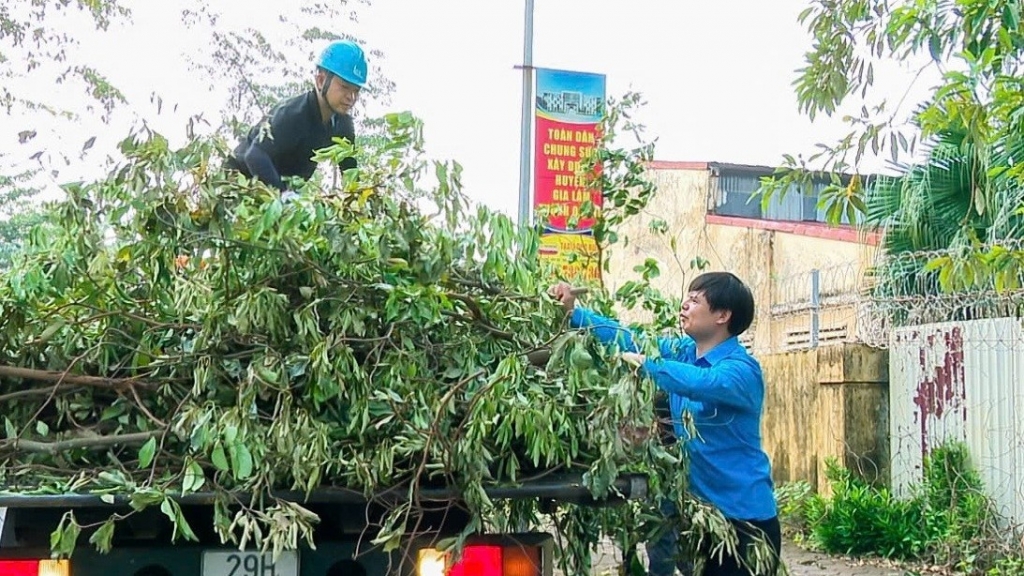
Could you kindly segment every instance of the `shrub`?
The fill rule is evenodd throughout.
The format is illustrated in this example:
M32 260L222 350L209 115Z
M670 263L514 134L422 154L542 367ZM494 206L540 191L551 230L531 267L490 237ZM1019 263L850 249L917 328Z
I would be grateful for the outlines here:
M968 449L961 443L948 443L935 448L924 461L922 483L913 488L906 498L897 497L889 489L870 485L834 461L827 461L826 474L833 494L829 497L813 494L808 483L791 483L780 487L777 493L781 520L790 534L806 538L810 545L826 552L856 555L874 555L892 559L924 561L956 568L961 572L991 576L1014 576L1024 574L1024 560L1006 547L1005 538L996 528L997 518L978 472L972 467Z

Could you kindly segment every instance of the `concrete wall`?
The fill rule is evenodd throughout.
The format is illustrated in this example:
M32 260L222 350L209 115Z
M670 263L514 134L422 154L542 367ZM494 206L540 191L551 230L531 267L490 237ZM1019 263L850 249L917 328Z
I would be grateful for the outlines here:
M657 259L661 264L661 276L653 282L665 294L680 295L682 288L694 275L688 267L689 260L698 254L706 254L710 245L705 229L701 226L706 212L706 201L710 178L710 172L697 170L654 170L647 173L658 189L643 212L631 218L619 228L620 243L612 246L606 253L611 271L604 276L605 285L613 290L637 276L631 269L649 257ZM663 235L650 232L650 225L655 219L668 222L669 232ZM674 237L677 246L680 262L674 255L670 244Z
M712 177L707 170L654 169L648 173L658 190L644 211L626 222L619 229L620 238L628 238L628 242L615 245L607 252L610 268L604 279L609 288L614 289L637 276L631 269L648 258L655 258L661 265L661 276L652 283L664 293L680 296L687 285L700 271L690 266L691 260L700 257L710 261L710 270L730 269L743 276L753 288L760 289L768 286L770 266L765 267L772 255L770 232L745 228L709 226L705 222ZM656 220L665 221L670 229L664 234L652 232L649 227ZM673 239L677 247L674 253L672 247Z
M829 492L825 473L825 461L831 457L869 481L888 484L890 476L889 464L888 359L885 351L854 344L845 344L800 351L760 356L767 387L762 431L765 448L771 458L775 480L780 483L805 479L822 494Z

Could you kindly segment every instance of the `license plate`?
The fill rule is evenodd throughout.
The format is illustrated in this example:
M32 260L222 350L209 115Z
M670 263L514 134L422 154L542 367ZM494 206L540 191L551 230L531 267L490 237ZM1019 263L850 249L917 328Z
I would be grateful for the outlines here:
M299 564L297 551L283 551L275 563L271 553L232 551L207 551L203 553L202 566L202 576L299 576Z

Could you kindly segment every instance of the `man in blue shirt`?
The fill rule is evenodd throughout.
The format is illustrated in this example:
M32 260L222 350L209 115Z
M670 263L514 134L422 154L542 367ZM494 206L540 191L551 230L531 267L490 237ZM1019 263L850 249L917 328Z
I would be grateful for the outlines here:
M590 329L601 342L619 344L623 359L637 366L640 373L650 377L658 387L667 392L675 435L682 440L689 457L690 492L696 497L717 507L738 531L741 553L758 537L764 537L773 547L777 561L782 542L769 460L762 447L760 429L765 387L761 366L738 341L738 336L748 329L754 317L754 300L748 287L732 273L714 272L697 276L690 285L679 314L679 325L685 336L677 338L658 338L659 358L641 355L633 333L614 321L586 309L576 307L571 285L562 283L552 287L551 292L571 314L571 326ZM671 576L677 566L686 574L689 566L676 558L678 534L670 528L656 541L648 545L649 571L652 576ZM705 576L752 575L752 562L742 565L726 554L721 560L705 552ZM690 438L682 423L683 412L691 414L699 438ZM678 513L670 502L661 507L668 516ZM775 575L775 566L765 573Z

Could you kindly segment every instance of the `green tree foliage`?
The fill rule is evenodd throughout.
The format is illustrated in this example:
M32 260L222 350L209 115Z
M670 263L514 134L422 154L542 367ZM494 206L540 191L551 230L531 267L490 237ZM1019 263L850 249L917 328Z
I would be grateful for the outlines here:
M121 143L126 161L105 180L68 188L68 199L55 205L47 222L35 228L0 289L4 314L5 484L45 490L111 491L163 506L170 494L210 489L224 493L215 524L225 539L294 547L279 521L295 509L282 502L242 520L228 515L228 490L247 490L255 497L274 487L308 491L328 483L371 493L388 487L405 486L414 503L420 483L440 481L460 487L478 515L490 506L481 488L488 481L513 481L549 468L593 470L593 490L603 494L628 455L613 432L644 410L645 400L612 364L597 361L592 342L573 336L561 338L545 371L530 366L524 355L557 338L561 324L557 306L541 297L546 286L536 256L537 240L515 230L510 219L467 207L449 165L432 165L442 184L431 191L416 187L426 166L406 149L417 144L418 124L408 116L391 117L391 146L377 152L364 178L325 194L308 188L299 199L287 203L266 187L241 185L212 170L216 141L198 138L176 151L157 133L138 133ZM409 522L410 507L400 507L378 542L395 544ZM186 539L192 533L171 503L166 509ZM287 525L307 529L311 519L297 513ZM68 550L74 544L58 540L55 549ZM46 373L66 374L48 382Z
M60 98L39 101L35 96L18 90L28 85L24 80L42 73L52 81L63 86L74 85L76 79L84 92L80 95L90 97L108 114L123 98L122 94L110 85L100 71L91 65L77 61L73 56L78 39L73 32L84 19L98 29L105 30L112 22L128 17L129 11L117 0L38 0L30 2L5 3L0 9L0 80L0 104L10 113L15 107L44 110L56 114L72 115L72 111L61 107L60 101L69 102L69 94L63 90Z
M105 30L113 23L124 21L130 12L117 0L40 0L31 2L8 2L0 7L0 107L6 115L28 118L55 118L70 122L82 111L67 106L68 102L85 103L84 111L107 119L116 106L125 102L123 94L113 86L94 63L83 62L74 56L82 29ZM39 192L39 177L52 167L41 164L48 156L42 151L20 153L17 147L37 144L38 126L27 120L8 136L16 148L0 151L0 266L6 266L12 250L22 243L25 231L39 219L34 198Z
M98 166L104 161L96 156L111 151L96 145L96 136L86 137L82 149L68 150L64 142L66 127L81 131L82 119L98 119L105 124L134 115L139 124L144 124L152 112L143 111L152 102L156 115L163 112L163 96L151 93L147 102L130 101L123 91L109 79L114 62L87 62L77 51L82 44L104 34L112 26L133 25L132 10L138 6L129 0L43 0L7 3L0 10L0 104L18 133L7 136L12 146L0 152L0 182L17 182L16 191L0 185L0 199L15 218L0 215L0 236L7 245L20 242L26 213L36 209L40 191L56 192L56 183L66 180L67 170L87 162ZM211 93L223 93L227 96L220 110L226 120L208 123L230 135L246 131L281 97L292 95L311 86L314 56L326 40L339 37L356 22L357 7L368 5L368 0L336 3L302 2L292 5L278 17L262 23L259 30L252 26L225 26L227 21L239 21L239 13L227 13L193 0L171 0L180 10L180 17L165 24L179 27L182 33L197 32L203 37L202 47L179 55L210 84ZM361 101L386 101L394 86L382 69L383 52L370 49L372 79Z
M874 289L875 298L926 297L947 288L967 289L986 274L977 266L968 265L969 261L985 262L983 256L970 256L980 246L998 244L1021 237L1022 223L1017 206L1021 206L1023 189L1011 179L997 177L977 161L981 153L976 153L964 133L944 132L935 139L924 162L901 167L902 177L880 177L869 190L864 226L884 232L882 246L888 256L872 273L878 281ZM986 189L987 206L980 210L976 209L976 196ZM1002 166L1010 166L1010 161L999 152L988 155ZM1014 287L1014 275L1005 275L1006 285L1000 287ZM907 318L892 318L900 323Z
M31 200L36 193L35 189L26 186L26 181L32 178L32 172L15 175L11 177L0 175L0 271L8 266L13 255L21 246L28 231L36 224L42 221L42 214L36 210Z
M776 176L764 182L765 199L791 189L806 190L813 171L857 172L866 153L889 154L894 162L915 149L918 131L925 142L946 132L962 134L963 152L973 154L971 161L979 164L982 170L996 170L992 177L1014 179L1018 185L1023 174L1019 159L1010 167L991 162L993 153L1018 159L1022 150L1024 83L1021 79L1024 60L1024 28L1021 24L1023 6L1016 0L929 0L914 2L816 0L799 16L813 37L813 44L795 82L799 109L813 119L819 114L831 115L855 97L873 96L876 65L885 60L927 60L926 66L938 68L943 78L924 101L915 103L911 126L895 125L896 111L887 99L863 108L859 116L845 118L852 130L837 143L821 145L819 151L805 159L787 155ZM837 184L822 197L835 224L843 214L859 216L865 211L865 186L861 178L852 178L847 185ZM974 209L981 214L991 203L991 189L978 186L971 196Z

